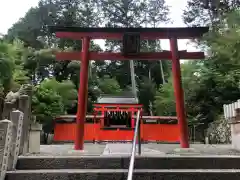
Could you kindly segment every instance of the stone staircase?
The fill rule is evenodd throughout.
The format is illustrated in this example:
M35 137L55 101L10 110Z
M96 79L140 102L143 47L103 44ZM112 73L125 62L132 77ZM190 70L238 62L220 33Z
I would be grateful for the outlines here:
M8 171L5 180L73 180L77 179L82 180L127 180L127 175L129 163L129 157L125 156L68 156L58 156L54 157L46 156L42 157L38 156L26 156L24 157L19 157L17 164L16 171ZM137 155L135 163L135 172L134 170L133 180L201 180L240 180L240 156L183 156L144 156L138 157Z

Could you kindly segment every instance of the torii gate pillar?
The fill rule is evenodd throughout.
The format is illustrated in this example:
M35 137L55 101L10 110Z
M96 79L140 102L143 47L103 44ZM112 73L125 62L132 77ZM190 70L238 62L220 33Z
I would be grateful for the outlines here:
M87 103L88 97L87 99L88 93L88 86L89 62L88 55L89 57L90 38L86 37L84 37L82 41L82 57L80 73L80 83L78 93L78 105L77 109L76 126L76 132L75 149L78 150L83 150L84 140L84 125L86 117Z
M180 143L182 148L189 148L188 133L188 128L185 111L184 95L182 87L180 63L178 47L177 39L175 38L170 38L170 47L172 55L172 68L173 78L174 90L176 102L176 109L179 127L180 135Z

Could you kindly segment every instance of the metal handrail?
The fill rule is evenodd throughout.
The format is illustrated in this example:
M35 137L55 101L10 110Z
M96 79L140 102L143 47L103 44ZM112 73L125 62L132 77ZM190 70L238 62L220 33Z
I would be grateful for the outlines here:
M132 180L134 166L135 156L136 146L137 140L137 136L138 138L138 145L139 143L138 152L139 156L141 153L141 147L140 130L140 111L137 112L137 117L135 127L133 142L131 154L129 167L128 171L128 175L127 180Z

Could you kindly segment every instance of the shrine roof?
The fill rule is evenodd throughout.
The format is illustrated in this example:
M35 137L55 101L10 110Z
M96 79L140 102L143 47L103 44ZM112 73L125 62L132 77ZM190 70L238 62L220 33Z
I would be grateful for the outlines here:
M139 103L137 98L133 97L119 96L101 96L103 97L99 97L97 101L97 104L137 104Z
M108 33L109 34L116 34L129 32L148 33L152 33L156 34L156 37L160 37L164 38L176 36L179 38L195 38L200 37L205 33L209 32L209 27L185 27L165 28L120 28L108 27L92 28L86 27L66 26L49 26L48 25L50 32L54 33L59 32L65 32L86 33L99 33L92 36L99 39L104 34ZM158 34L161 33L161 35Z

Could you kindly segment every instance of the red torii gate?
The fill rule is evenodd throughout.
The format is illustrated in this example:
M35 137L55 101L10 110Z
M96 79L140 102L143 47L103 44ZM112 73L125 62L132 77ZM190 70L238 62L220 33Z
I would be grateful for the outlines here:
M175 28L92 28L70 27L49 26L50 32L56 33L56 37L78 40L82 40L82 52L60 52L56 54L56 60L81 60L80 82L80 86L78 94L77 126L76 131L75 150L82 150L84 142L84 124L86 117L87 96L88 88L88 74L89 60L127 60L131 59L144 60L163 60L165 59L172 60L172 68L174 88L176 103L176 109L180 132L180 143L182 148L189 148L188 135L188 129L185 112L183 91L181 81L180 59L187 59L191 60L196 59L204 59L204 52L196 52L178 51L177 39L189 39L198 38L208 31L208 27ZM126 57L120 53L113 53L105 52L101 53L95 52L89 52L90 42L91 39L102 39L121 40L126 33L135 33L139 34L140 38L145 40L168 39L170 40L170 47L171 51L155 52L143 52L136 55Z

